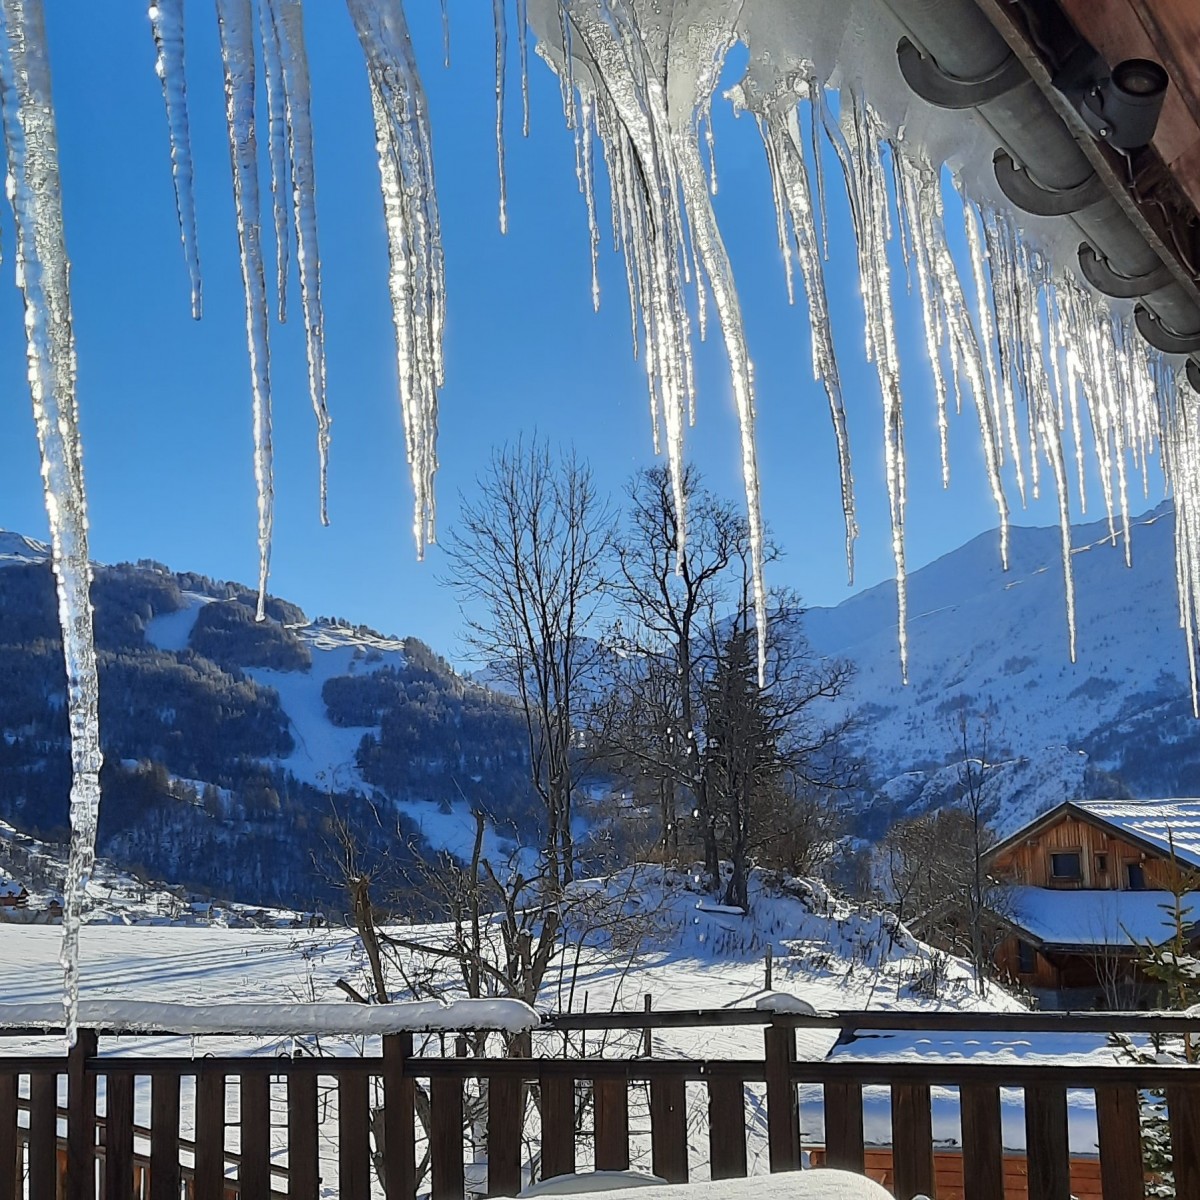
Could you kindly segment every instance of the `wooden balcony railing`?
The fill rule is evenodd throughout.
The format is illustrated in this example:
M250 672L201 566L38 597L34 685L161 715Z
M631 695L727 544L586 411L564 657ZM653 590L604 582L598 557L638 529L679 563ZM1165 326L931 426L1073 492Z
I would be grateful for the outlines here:
M743 1010L568 1015L546 1019L531 1036L532 1057L434 1055L416 1051L418 1031L389 1032L366 1043L367 1054L290 1057L133 1054L112 1039L129 1033L121 1028L83 1030L73 1050L57 1055L4 1054L5 1044L39 1031L0 1029L0 1196L29 1200L256 1200L274 1195L316 1200L323 1185L345 1200L413 1200L419 1189L437 1200L459 1200L469 1193L511 1197L527 1182L531 1152L542 1178L586 1169L626 1169L633 1144L648 1144L648 1168L671 1182L685 1181L700 1160L712 1178L740 1177L761 1168L748 1155L748 1117L765 1125L765 1164L772 1171L796 1169L809 1145L802 1144L798 1090L824 1110L820 1162L863 1173L879 1163L864 1124L864 1090L890 1098L888 1185L900 1200L922 1193L938 1200L1070 1200L1073 1161L1067 1106L1094 1097L1098 1175L1102 1200L1143 1200L1140 1095L1150 1089L1164 1093L1178 1197L1200 1197L1200 1066L973 1060L969 1057L798 1057L796 1029L828 1029L841 1035L903 1030L918 1034L1200 1033L1200 1019L1160 1014L984 1014L857 1012L812 1016ZM640 1036L624 1049L569 1049L570 1035L762 1025L762 1056L743 1058L646 1057ZM953 1182L934 1139L934 1091L955 1088L962 1169ZM1020 1110L1025 1164L1017 1171L1006 1149L1002 1118ZM135 1122L135 1101L148 1119Z

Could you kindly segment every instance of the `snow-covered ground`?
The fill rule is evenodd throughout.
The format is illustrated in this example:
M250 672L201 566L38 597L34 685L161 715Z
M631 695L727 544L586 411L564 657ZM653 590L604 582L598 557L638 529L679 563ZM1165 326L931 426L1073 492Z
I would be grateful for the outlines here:
M939 959L886 915L835 900L818 886L792 880L769 888L759 879L749 916L710 906L686 878L647 868L582 885L577 892L619 904L627 924L621 937L589 939L578 955L572 930L538 1000L541 1011L640 1009L647 994L655 1009L752 1008L765 993L764 956L772 948L775 990L798 997L819 1010L891 1009L1016 1010L1017 1002L994 989L982 1000L965 965ZM137 1000L192 1004L333 1002L342 999L337 979L363 986L364 960L358 940L349 930L120 927L106 924L83 930L83 999L108 1003ZM1113 1061L1101 1038L964 1034L937 1036L864 1034L834 1049L832 1032L800 1031L798 1050L804 1059L851 1056L985 1058L989 1061ZM56 930L16 927L0 936L0 1005L54 1002L61 984ZM659 1057L755 1058L763 1054L762 1030L755 1025L655 1031L652 1052ZM159 1037L104 1043L103 1052L280 1054L293 1051L298 1038L206 1036L188 1041ZM754 1173L767 1168L765 1110L760 1086L745 1089L749 1164ZM689 1133L694 1177L706 1178L707 1124L704 1089L688 1085ZM1070 1099L1072 1145L1076 1152L1094 1151L1096 1136L1091 1092L1074 1092ZM573 1052L626 1056L638 1053L639 1033L571 1035ZM866 1140L886 1144L890 1139L890 1102L886 1089L869 1088L864 1103ZM960 1139L956 1092L940 1087L933 1094L935 1139L951 1145ZM801 1088L802 1137L811 1145L824 1139L820 1088ZM643 1089L631 1089L634 1167L650 1169ZM1024 1145L1020 1093L1004 1093L1004 1141L1013 1149ZM53 1039L4 1038L8 1054L60 1049ZM407 939L445 943L447 926L405 927L396 931ZM321 1038L322 1050L338 1055L362 1052L362 1038ZM564 1034L535 1035L543 1053L562 1052ZM457 993L450 971L438 973L449 997ZM191 1126L190 1092L184 1088L184 1131ZM148 1094L139 1091L139 1121L147 1116ZM436 1054L441 1046L435 1035L425 1044ZM586 1145L580 1151L581 1169L589 1163ZM330 1119L336 1111L336 1097L330 1094Z

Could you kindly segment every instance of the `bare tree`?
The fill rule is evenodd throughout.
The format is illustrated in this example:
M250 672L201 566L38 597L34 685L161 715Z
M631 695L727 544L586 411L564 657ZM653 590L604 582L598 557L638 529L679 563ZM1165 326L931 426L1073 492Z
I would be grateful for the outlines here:
M823 660L813 654L800 628L802 610L794 596L784 595L773 603L765 680L758 680L757 630L753 624L748 575L744 577L742 603L732 618L711 627L708 635L713 642L714 668L703 688L704 744L701 756L708 795L731 866L723 903L747 908L751 852L768 838L771 818L801 796L842 791L854 784L857 763L847 754L845 737L851 726L851 718L831 708L852 677L852 666L843 660Z
M997 917L1003 916L1005 891L990 874L987 868L988 853L996 840L991 824L997 805L993 765L989 760L991 737L991 717L985 712L974 719L965 707L959 709L956 721L956 746L962 752L958 770L961 804L969 819L969 871L965 893L966 913L970 942L970 959L976 972L977 986L983 991L997 942Z
M469 643L498 679L518 697L527 733L531 783L546 809L544 849L550 890L559 892L573 879L574 863L571 817L578 762L576 733L580 699L595 669L598 645L584 636L608 587L613 522L609 507L597 492L590 469L571 452L556 458L545 443L536 441L494 451L490 465L463 501L459 521L446 543L447 581L463 603Z
M700 743L702 732L701 688L713 665L711 630L721 611L734 607L750 558L749 530L743 513L705 488L697 470L688 466L682 485L687 505L687 549L681 561L677 552L679 522L671 480L665 468L654 467L635 474L628 487L629 514L617 553L619 571L615 586L625 618L614 640L625 656L618 661L620 677L610 689L607 706L600 716L601 737L634 771L657 789L663 818L663 842L669 851L679 852L680 803L696 814L706 874L712 887L719 881L718 816L710 802ZM768 546L767 561L777 556Z
M990 719L960 710L955 719L955 734L959 753L956 793L947 807L896 823L886 835L880 849L885 897L901 921L927 942L967 958L974 967L978 990L985 991L996 949L1006 933L1007 889L989 870L989 853L996 840L991 824L997 802L995 765L989 761Z

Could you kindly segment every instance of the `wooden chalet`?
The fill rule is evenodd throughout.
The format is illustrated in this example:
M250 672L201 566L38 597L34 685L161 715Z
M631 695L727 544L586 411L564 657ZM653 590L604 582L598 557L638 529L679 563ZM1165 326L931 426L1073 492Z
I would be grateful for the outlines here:
M6 878L0 877L0 909L23 909L27 907L29 897L25 887Z
M1188 887L1183 899L1184 918L1193 942L1200 931L1200 889L1200 868L1200 799L1069 801L1049 811L1003 840L989 855L992 872L1007 883L995 911L1010 932L997 948L996 963L1003 972L1038 996L1045 1006L1064 1008L1124 1008L1158 1003L1158 985L1142 971L1141 960L1148 945L1161 945L1175 935L1174 888Z

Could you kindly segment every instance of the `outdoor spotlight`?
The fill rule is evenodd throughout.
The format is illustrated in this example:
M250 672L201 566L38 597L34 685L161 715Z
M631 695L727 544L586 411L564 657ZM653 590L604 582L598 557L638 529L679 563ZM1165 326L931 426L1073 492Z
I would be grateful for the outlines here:
M1136 150L1150 142L1162 111L1168 78L1162 67L1148 59L1125 59L1109 71L1097 54L1092 63L1090 77L1076 78L1061 89L1070 96L1088 128L1101 140L1121 150Z

